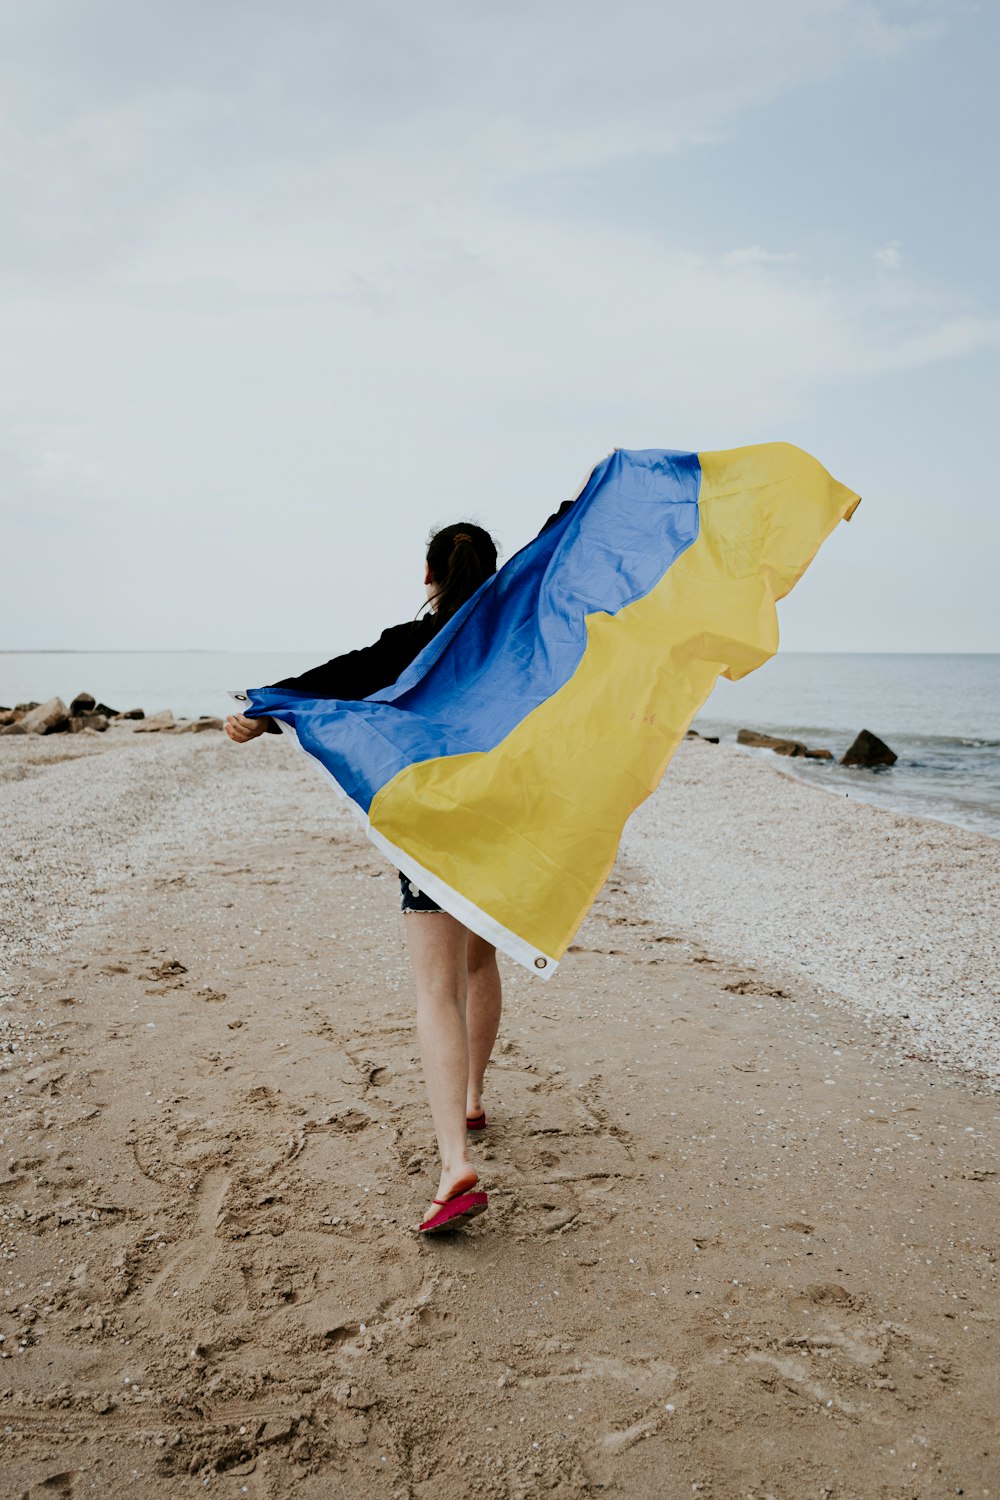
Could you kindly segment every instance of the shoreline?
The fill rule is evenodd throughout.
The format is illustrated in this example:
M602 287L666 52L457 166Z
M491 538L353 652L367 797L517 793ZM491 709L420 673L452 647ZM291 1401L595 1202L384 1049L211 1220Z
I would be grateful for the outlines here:
M1000 859L1000 832L996 832L926 810L919 812L894 807L870 798L862 787L862 792L854 795L854 801L888 814L918 823L938 825L968 833L997 846ZM731 748L782 776L802 785L839 800L844 794L841 788L823 784L818 778L814 781L808 780L793 768L782 764L772 764L763 758L767 752L756 753L749 747L738 747L734 744Z
M727 747L742 725L832 749L836 758L863 726L877 732L899 756L888 772L843 771L836 765L791 768L814 784L828 784L892 811L938 819L1000 838L1000 657L995 653L785 652L784 648L762 671L732 684L721 678L694 720L695 730L720 736ZM315 652L145 652L26 655L12 652L4 657L2 703L61 695L68 704L81 686L93 690L102 701L125 709L139 703L151 714L169 705L182 718L226 713L228 699L224 688L279 680L304 669L338 649L333 639Z
M732 722L696 718L692 727L702 737L713 736L725 749L738 752L797 781L838 798L860 802L900 816L947 824L1000 842L1000 738L930 734L919 736L897 731L888 736L898 761L891 766L843 768L839 759L856 737L850 730L803 723L755 721L756 732L807 743L811 749L823 748L832 751L832 760L785 756L737 740L739 729Z

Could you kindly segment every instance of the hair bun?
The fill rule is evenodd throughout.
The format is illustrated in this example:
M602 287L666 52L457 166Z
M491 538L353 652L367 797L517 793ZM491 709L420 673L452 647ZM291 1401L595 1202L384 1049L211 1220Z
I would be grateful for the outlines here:
M466 542L471 544L473 540L471 536L466 533L462 532L457 534L453 537L453 545L457 544L461 542Z

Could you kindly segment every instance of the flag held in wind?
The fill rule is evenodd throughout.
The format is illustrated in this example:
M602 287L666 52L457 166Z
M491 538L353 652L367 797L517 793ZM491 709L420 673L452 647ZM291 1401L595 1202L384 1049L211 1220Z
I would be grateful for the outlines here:
M248 716L273 716L326 771L361 818L373 843L446 911L542 977L550 977L611 869L626 819L660 782L669 760L720 674L737 680L770 658L779 646L775 603L791 590L838 521L849 519L859 500L808 454L788 444L769 444L701 454L661 450L618 450L594 468L576 502L482 586L390 687L361 701L318 699L285 689L254 689L240 696Z

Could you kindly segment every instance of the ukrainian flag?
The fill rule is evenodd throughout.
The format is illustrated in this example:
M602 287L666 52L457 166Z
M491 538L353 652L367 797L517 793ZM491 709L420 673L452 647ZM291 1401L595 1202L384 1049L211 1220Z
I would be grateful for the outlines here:
M720 673L736 680L768 660L779 646L776 601L789 593L838 521L850 518L859 500L808 454L788 444L770 444L717 452L617 451L595 467L575 503L480 588L391 687L363 701L322 700L282 689L253 689L243 712L274 717L325 770L362 820L373 843L441 907L541 977L551 976L611 869L625 821L654 788Z

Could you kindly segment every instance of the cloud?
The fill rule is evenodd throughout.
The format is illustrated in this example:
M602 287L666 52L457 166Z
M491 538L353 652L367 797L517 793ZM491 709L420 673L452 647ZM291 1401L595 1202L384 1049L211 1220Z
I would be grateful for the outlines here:
M146 621L151 567L165 580L155 600L160 645L244 639L221 588L236 570L250 591L261 576L286 615L285 642L317 639L316 621L345 599L358 640L385 620L430 521L469 513L522 540L549 502L573 491L580 467L615 444L718 446L785 434L831 390L988 348L996 323L884 255L848 276L830 252L732 225L714 246L694 245L690 214L618 213L616 165L665 159L734 133L747 110L925 42L939 8L840 0L715 0L682 9L644 0L406 6L239 0L138 7L123 0L37 0L0 10L0 294L6 318L0 369L13 396L0 411L0 466L19 509L19 545L64 569L67 619L81 568L122 579L106 600L88 599L110 642L126 607ZM278 625L266 614L245 623L262 638ZM578 189L600 167L603 196ZM359 597L357 558L372 563ZM11 620L30 618L9 593Z
M914 368L962 358L1000 348L1000 318L991 317L952 316L929 322L927 326L904 337L885 351L882 366L887 369L901 369Z
M718 261L722 265L738 268L746 266L763 265L780 265L792 263L798 258L795 252L783 252L769 251L758 245L753 245L735 249L720 256Z
M702 257L607 224L583 234L559 218L492 216L478 207L452 219L449 236L412 240L403 249L372 236L299 238L298 226L262 225L252 241L220 224L200 242L210 264L228 267L228 277L185 275L179 246L157 246L109 296L21 296L18 329L6 356L23 392L7 439L20 456L22 490L131 514L135 505L181 517L212 514L267 533L278 495L283 516L307 519L331 488L363 508L385 504L435 470L437 452L447 445L455 472L477 477L518 452L526 468L552 476L608 444L645 446L678 439L706 448L783 432L829 389L965 356L997 343L998 320L967 313L943 290L905 275L836 280L782 251Z
M0 163L6 223L0 263L24 272L54 268L82 272L119 267L171 231L212 217L240 224L248 234L276 215L352 234L359 224L385 235L394 217L403 238L471 200L482 202L523 178L644 154L667 155L725 133L743 110L823 78L845 63L918 43L927 35L926 19L893 20L893 8L849 0L714 0L668 11L656 0L555 0L494 6L438 0L415 9L385 0L354 6L311 0L277 8L266 0L176 0L171 6L136 6L128 0L38 0L32 6L6 7L0 20Z
M890 241L875 250L874 257L876 263L884 269L891 271L896 271L900 269L903 263L900 241Z

